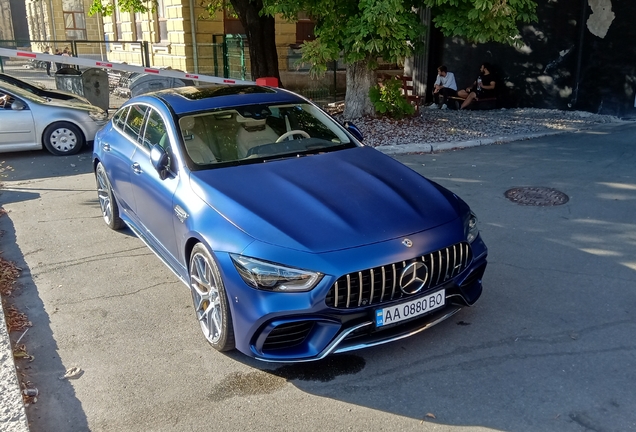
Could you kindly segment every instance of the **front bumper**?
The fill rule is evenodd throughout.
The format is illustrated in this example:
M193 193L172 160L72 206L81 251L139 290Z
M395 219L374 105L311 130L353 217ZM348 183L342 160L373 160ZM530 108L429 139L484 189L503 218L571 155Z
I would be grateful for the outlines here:
M260 360L272 362L307 362L321 359L333 353L340 353L383 344L409 337L425 330L457 313L462 307L474 304L482 293L482 279L487 263L487 248L479 236L472 244L472 261L460 274L442 284L407 299L414 300L444 288L446 300L443 307L420 316L385 327L375 327L375 316L378 304L348 309L339 309L326 306L325 293L336 278L325 278L324 284L309 292L301 293L277 293L258 291L245 286L240 277L231 275L237 272L223 265L235 327L236 348L245 354ZM405 299L383 303L381 308L403 303Z

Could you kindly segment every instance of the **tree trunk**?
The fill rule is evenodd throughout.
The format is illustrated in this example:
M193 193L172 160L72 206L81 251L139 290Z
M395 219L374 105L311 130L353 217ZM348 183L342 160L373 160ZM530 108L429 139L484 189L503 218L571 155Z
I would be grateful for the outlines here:
M359 118L363 116L375 114L375 110L369 96L369 91L372 86L376 84L376 74L374 70L369 69L367 60L346 65L346 89L344 118L348 120Z
M258 14L263 8L263 0L230 0L246 32L249 45L249 49L252 79L264 77L277 77L282 88L278 63L278 56L276 48L275 33L275 21L273 16L262 16Z

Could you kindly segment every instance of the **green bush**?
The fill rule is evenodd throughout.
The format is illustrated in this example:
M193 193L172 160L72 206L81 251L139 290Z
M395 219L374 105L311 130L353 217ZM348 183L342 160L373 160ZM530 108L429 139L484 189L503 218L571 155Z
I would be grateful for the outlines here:
M415 108L409 102L402 93L402 81L394 77L371 88L369 92L369 96L373 104L376 111L381 114L385 114L392 118L399 119L414 114Z

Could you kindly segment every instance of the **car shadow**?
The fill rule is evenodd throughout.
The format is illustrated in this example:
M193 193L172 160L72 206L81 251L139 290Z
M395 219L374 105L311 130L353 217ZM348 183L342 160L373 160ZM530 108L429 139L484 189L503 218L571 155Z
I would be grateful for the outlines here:
M87 419L80 400L76 396L72 383L64 377L67 367L59 356L57 343L50 325L50 313L57 312L46 310L23 253L17 243L13 222L7 215L0 216L0 250L4 259L14 263L21 270L12 294L8 302L15 305L19 310L27 315L28 320L32 323L27 332L11 332L10 337L13 345L21 337L20 344L24 344L31 359L16 359L15 363L22 382L30 382L32 386L41 389L47 388L46 392L40 391L37 397L41 404L31 403L26 409L30 429L45 431L50 426L47 420L52 416L47 407L53 411L64 410L69 425L73 425L72 430L89 430ZM0 206L5 204L9 193L0 189ZM54 402L64 400L64 407ZM42 403L47 400L54 403Z
M45 150L5 153L0 156L0 182L5 178L9 178L14 181L25 180L62 176L67 176L87 173L92 172L92 167L91 163L92 155L92 144L85 146L80 152L74 155L64 156L55 156Z

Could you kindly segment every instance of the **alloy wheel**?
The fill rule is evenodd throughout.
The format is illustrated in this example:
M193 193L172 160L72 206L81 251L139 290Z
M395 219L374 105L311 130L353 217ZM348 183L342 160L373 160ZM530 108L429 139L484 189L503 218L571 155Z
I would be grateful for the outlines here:
M211 344L215 345L219 342L223 335L223 310L217 281L208 258L204 255L200 253L195 253L191 259L190 278L190 284L196 315L205 337Z

